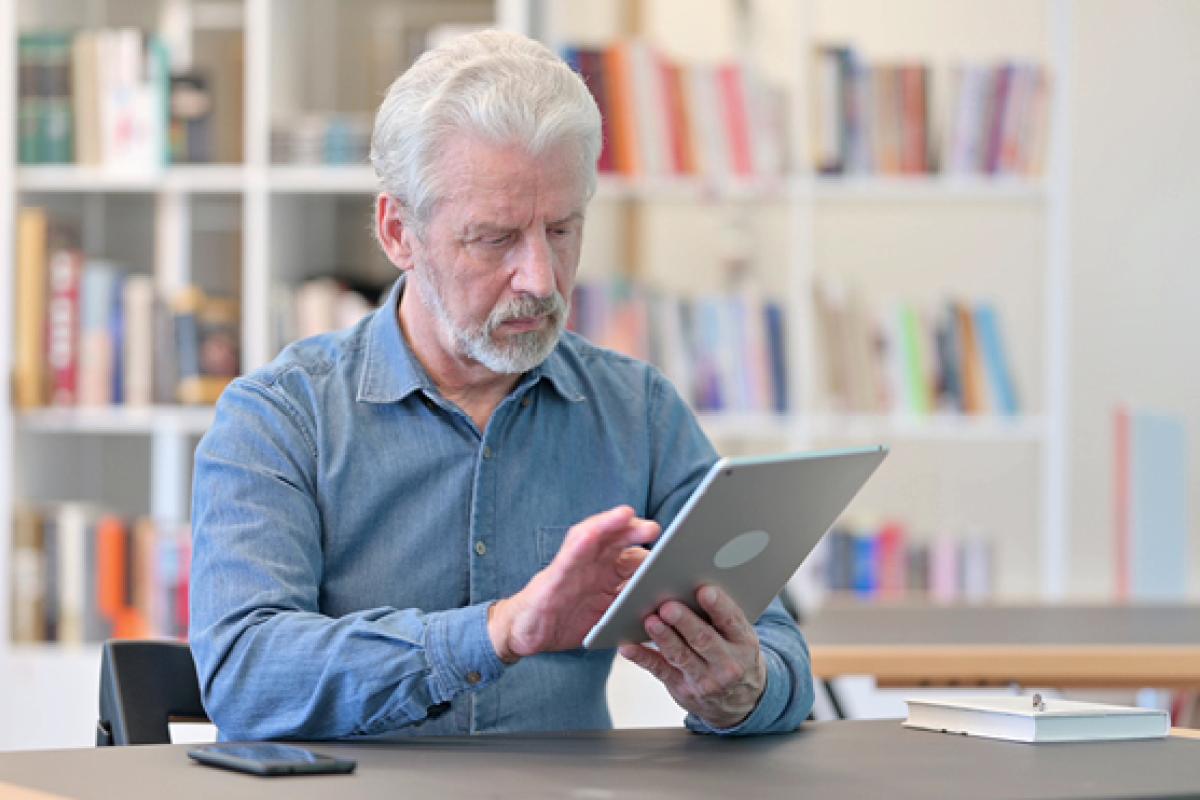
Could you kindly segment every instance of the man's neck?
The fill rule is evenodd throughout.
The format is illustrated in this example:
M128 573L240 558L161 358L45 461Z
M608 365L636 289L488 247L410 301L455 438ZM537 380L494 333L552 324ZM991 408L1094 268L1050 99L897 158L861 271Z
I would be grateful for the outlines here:
M442 396L455 404L471 417L480 431L484 431L494 410L515 386L520 376L493 372L478 362L458 356L440 341L437 324L421 301L413 287L405 286L397 312L401 330L411 350Z

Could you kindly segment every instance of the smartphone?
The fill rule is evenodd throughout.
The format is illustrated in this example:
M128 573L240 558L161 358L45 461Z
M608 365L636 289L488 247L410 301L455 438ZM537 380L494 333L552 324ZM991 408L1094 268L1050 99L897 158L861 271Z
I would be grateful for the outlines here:
M356 768L356 761L317 753L296 746L266 742L256 743L223 743L199 746L189 750L187 755L196 761L204 764L253 774L270 776L279 775L332 773L350 773Z

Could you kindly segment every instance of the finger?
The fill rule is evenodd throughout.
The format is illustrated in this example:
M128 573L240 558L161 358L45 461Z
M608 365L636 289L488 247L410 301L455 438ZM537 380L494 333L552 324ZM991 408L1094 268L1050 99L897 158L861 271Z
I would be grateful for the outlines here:
M635 511L630 505L621 505L589 517L573 525L569 531L560 552L573 554L577 551L590 549L594 550L603 544L610 533L625 530L635 518Z
M646 619L644 625L653 642L657 645L661 656L671 665L693 680L700 680L707 668L705 661L692 650L678 633L661 619L657 614L650 614Z
M618 558L616 564L616 571L618 575L622 580L626 580L633 575L650 554L648 550L640 547L631 547L623 551Z
M736 602L720 587L709 585L701 588L697 593L698 602L712 621L712 625L723 638L734 644L757 644L758 638L751 623Z
M568 536L570 549L589 551L596 557L634 545L646 545L656 540L661 529L656 521L636 518L633 507L623 505L590 517L573 526ZM564 550L569 546L564 543Z
M641 645L633 644L622 644L619 648L619 653L625 658L650 673L661 682L670 687L675 686L683 680L682 674L658 654L652 650Z
M659 610L659 616L680 634L689 647L710 665L729 659L729 646L719 632L708 622L702 619L684 604L676 601L665 602Z

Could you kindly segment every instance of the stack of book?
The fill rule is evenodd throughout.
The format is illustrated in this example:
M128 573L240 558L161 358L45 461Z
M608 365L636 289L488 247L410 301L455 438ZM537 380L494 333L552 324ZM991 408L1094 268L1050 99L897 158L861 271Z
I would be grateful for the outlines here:
M719 180L777 176L787 172L786 102L780 90L764 83L746 64L686 65L672 62L640 40L623 40L603 49L566 47L563 58L583 76L602 114L604 144L598 165L601 172L635 177L696 176Z
M950 69L946 86L938 93L931 67L922 63L868 64L854 48L841 46L824 46L817 49L813 79L814 113L813 144L816 170L829 174L919 175L939 172L950 175L1035 175L1041 173L1046 143L1049 83L1045 68L1030 63L956 64Z
M580 284L576 287L569 327L595 343L657 365L696 411L747 413L785 412L789 409L785 317L781 304L749 292L726 295L708 295L686 300L625 281Z
M829 281L814 282L813 303L816 326L816 353L820 368L818 379L825 406L840 413L897 413L916 416L939 413L1016 415L1022 410L997 311L992 303L983 301L972 304L949 298L939 308L924 313L909 303L897 303L888 314L875 314L853 288Z
M160 295L152 276L128 272L122 265L83 253L73 226L52 220L44 209L28 207L19 211L14 396L16 407L139 405L158 403L213 403L226 384L239 373L239 323L237 302L227 298L211 297L197 287L187 287L168 300Z
M18 643L47 642L76 643L102 641L107 638L141 638L159 636L186 638L188 622L188 596L191 547L190 531L187 525L162 524L146 518L131 520L76 502L49 508L17 507L12 552L12 637Z

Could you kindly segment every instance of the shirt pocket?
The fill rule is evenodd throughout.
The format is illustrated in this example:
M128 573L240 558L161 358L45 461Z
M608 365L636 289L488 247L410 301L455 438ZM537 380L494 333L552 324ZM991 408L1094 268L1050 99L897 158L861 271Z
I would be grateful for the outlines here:
M541 567L547 566L553 559L561 547L563 542L571 527L567 525L559 525L555 526L540 526L537 530L537 546L539 563Z

